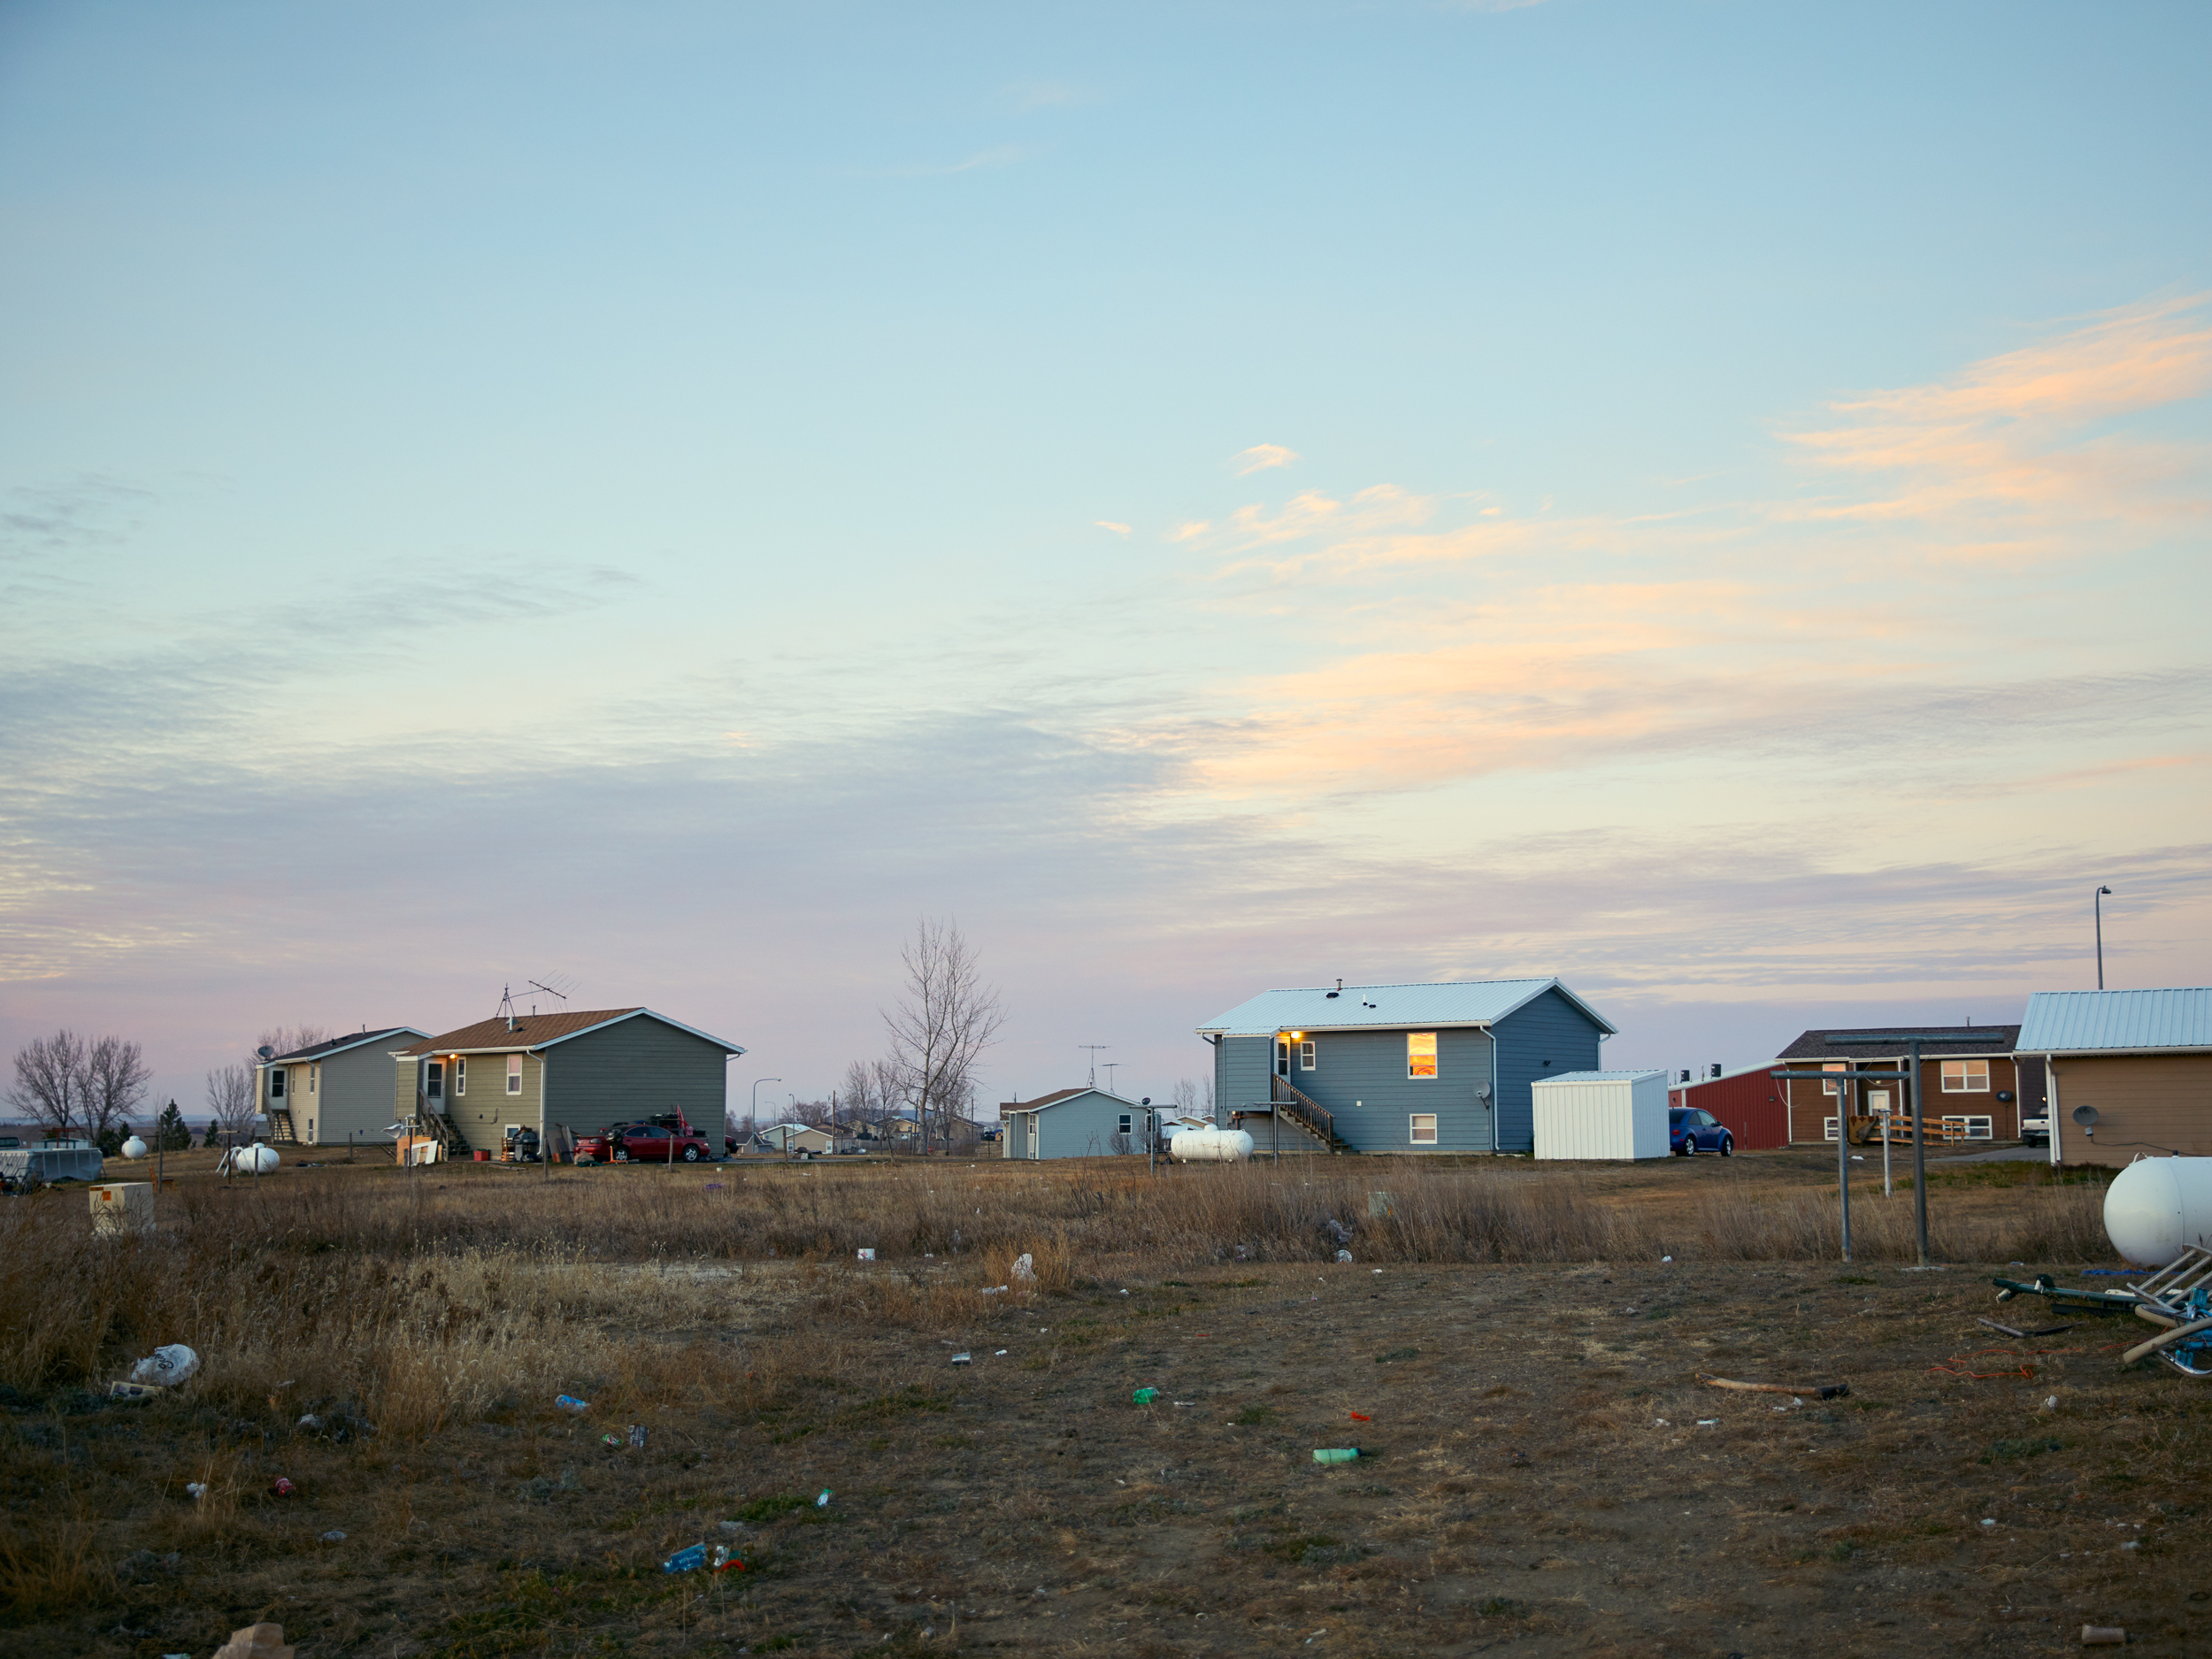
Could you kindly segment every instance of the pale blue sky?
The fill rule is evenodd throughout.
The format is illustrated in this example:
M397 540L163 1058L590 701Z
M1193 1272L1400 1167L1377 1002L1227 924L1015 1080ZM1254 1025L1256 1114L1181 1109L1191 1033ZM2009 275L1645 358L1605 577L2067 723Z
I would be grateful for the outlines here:
M898 939L918 912L959 916L1013 1005L986 1093L1062 1086L1088 1041L1116 1042L1134 1092L1159 1094L1206 1060L1189 1028L1266 985L1558 972L1624 1026L1609 1057L1652 1065L1759 1059L1815 1019L2008 1018L2032 989L2085 983L2088 890L2109 879L2116 983L2205 982L2206 536L2212 272L2202 7L1616 5L1553 0L1537 6L894 7L18 4L0 18L0 575L7 626L0 749L0 1045L61 1022L140 1034L180 1100L267 1022L456 1024L489 1012L502 980L566 972L588 1002L647 1002L741 1041L804 1093L872 1052Z

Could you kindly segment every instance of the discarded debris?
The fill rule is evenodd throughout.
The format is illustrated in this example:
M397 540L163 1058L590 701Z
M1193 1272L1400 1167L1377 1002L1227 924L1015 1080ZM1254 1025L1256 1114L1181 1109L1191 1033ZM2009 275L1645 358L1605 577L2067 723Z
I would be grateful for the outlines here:
M856 1248L856 1260L872 1263L876 1260L876 1253L873 1248Z
M627 1432L627 1442L632 1448L644 1449L648 1444L649 1430L647 1425L641 1424L629 1425Z
M1006 1356L1009 1352L1007 1349L1001 1349L995 1351L995 1356Z
M668 1575L703 1569L708 1563L707 1547L703 1542L683 1548L663 1563L663 1571Z
M334 1529L324 1532L320 1535L320 1541L326 1544L336 1544L344 1542L348 1535L342 1530Z
M1823 1400L1848 1396L1850 1393L1849 1384L1842 1383L1831 1386L1808 1385L1802 1386L1751 1382L1730 1379L1709 1373L1698 1372L1695 1379L1701 1385L1738 1392L1755 1392L1797 1395L1809 1394Z
M298 1488L286 1477L279 1476L268 1489L272 1494L280 1498L287 1498L297 1495Z
M1368 1415L1356 1412L1349 1412L1348 1416L1353 1421L1368 1422L1373 1420Z
M717 1573L733 1570L741 1571L745 1571L745 1563L733 1555L729 1546L718 1544L713 1551L712 1571Z
M833 1495L831 1489L825 1488L817 1498L815 1505L818 1509L826 1509L830 1502Z
M273 1623L258 1623L253 1625L237 1630L216 1653L213 1659L294 1659L295 1648L285 1642L282 1625Z
M607 1432L602 1435L600 1442L603 1446L611 1449L619 1449L625 1443L624 1437L612 1432Z
M173 1386L188 1379L199 1369L199 1358L193 1349L182 1344L171 1344L157 1348L153 1354L136 1362L130 1371L128 1380L133 1383L166 1387Z
M557 1408L573 1413L580 1414L589 1409L589 1402L564 1394L557 1396L554 1402Z
M1010 1287L1005 1284L999 1286L985 1288L979 1293L986 1296L1007 1294Z
M1718 1426L1721 1420L1716 1417L1708 1419L1696 1419L1697 1426Z
M2124 1627L2104 1627L2085 1624L2082 1628L2081 1640L2082 1645L2125 1645L2127 1638Z
M1978 1323L2001 1334L2017 1340L2058 1334L2069 1332L2075 1328L2071 1323L2033 1329L2021 1329L2013 1327L1985 1317L1978 1317Z
M1317 1464L1339 1464L1351 1463L1361 1455L1360 1448L1315 1448L1312 1454L1314 1462Z
M1352 1264L1355 1259L1348 1248L1340 1248L1336 1253L1335 1261L1341 1264Z
M110 1398L125 1401L142 1402L161 1396L166 1391L157 1385L119 1381L111 1385L109 1394Z
M1140 1405L1148 1405L1157 1400L1161 1394L1161 1391L1153 1386L1143 1386L1134 1390L1132 1396L1133 1403Z
M972 1364L972 1354L965 1352L954 1354L950 1360L950 1363L956 1366L967 1366Z
M1323 1230L1329 1233L1335 1243L1340 1247L1349 1245L1353 1235L1351 1230L1342 1223L1333 1217L1325 1219L1321 1225Z
M187 1482L186 1492L196 1502L204 1498L209 1488L205 1483L195 1482Z
M1033 1283L1037 1279L1031 1254L1024 1253L1015 1260L1010 1273L1014 1279Z

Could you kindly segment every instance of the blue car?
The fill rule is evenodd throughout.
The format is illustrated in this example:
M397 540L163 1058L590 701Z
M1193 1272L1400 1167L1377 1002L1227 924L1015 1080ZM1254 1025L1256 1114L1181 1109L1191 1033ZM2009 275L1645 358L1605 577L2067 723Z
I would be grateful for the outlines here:
M1669 1112L1671 1150L1675 1156L1692 1156L1701 1151L1714 1152L1724 1157L1732 1156L1732 1134L1707 1111L1694 1108L1671 1108Z

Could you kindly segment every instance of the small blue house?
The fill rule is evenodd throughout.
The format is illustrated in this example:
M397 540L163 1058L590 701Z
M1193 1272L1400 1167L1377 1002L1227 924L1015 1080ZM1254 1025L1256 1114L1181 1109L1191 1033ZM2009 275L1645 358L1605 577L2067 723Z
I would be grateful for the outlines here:
M1266 991L1197 1028L1213 1047L1216 1108L1224 1124L1240 1122L1265 1147L1271 1133L1286 1147L1304 1137L1336 1152L1531 1152L1533 1145L1532 1083L1549 1075L1600 1069L1599 1044L1617 1029L1555 978Z
M1009 1159L1036 1159L1144 1154L1157 1135L1156 1110L1094 1087L1063 1089L1027 1102L1007 1102L1000 1107L1003 1130L1001 1156Z

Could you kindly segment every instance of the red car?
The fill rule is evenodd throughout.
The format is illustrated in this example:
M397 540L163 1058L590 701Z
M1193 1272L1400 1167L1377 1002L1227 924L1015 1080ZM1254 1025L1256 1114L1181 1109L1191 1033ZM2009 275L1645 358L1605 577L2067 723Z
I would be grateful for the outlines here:
M595 1135L580 1137L576 1147L576 1161L604 1163L639 1161L657 1161L695 1163L712 1159L711 1147L705 1136L687 1125L673 1128L647 1124L615 1125Z

